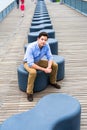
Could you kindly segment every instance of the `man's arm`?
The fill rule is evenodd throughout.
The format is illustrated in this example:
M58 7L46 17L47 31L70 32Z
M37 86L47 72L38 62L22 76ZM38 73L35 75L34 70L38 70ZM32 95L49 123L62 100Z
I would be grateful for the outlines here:
M52 69L50 68L51 62L49 62L49 66L47 68L41 67L38 65L34 63L32 66L32 68L35 68L33 69L44 71L46 73L51 73Z
M49 60L48 63L48 67L47 68L51 69L52 64L52 60Z

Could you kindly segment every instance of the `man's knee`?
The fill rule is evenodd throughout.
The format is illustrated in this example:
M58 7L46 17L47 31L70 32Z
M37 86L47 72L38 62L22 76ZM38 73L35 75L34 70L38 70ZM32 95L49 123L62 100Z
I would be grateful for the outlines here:
M55 62L53 62L52 65L53 68L57 68L58 70L58 64Z
M32 75L37 75L37 71L34 69L32 69L29 73Z

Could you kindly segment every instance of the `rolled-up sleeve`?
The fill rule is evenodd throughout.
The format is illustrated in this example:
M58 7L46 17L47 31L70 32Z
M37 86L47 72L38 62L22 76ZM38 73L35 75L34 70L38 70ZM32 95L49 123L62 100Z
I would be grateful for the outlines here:
M47 49L46 56L48 60L53 60L53 58L50 48L50 47L47 43Z
M24 57L24 61L26 61L27 62L29 67L30 67L34 64L34 60L32 52L32 48L30 47L28 47L26 51L26 53Z

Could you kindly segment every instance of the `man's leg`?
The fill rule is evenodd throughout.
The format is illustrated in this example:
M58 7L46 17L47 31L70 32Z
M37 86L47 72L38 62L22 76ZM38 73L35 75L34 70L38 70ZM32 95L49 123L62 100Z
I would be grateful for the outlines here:
M60 85L58 85L56 81L58 68L58 64L53 61L52 64L52 72L50 74L50 84L56 88L59 89L61 88ZM42 67L46 68L48 65L48 61L46 60L40 60L37 64Z
M29 101L33 100L33 93L34 83L37 73L38 72L34 69L29 67L27 63L24 63L24 67L29 73L28 79L27 88L26 93L27 91L28 99ZM29 97L30 97L30 98L29 99Z
M54 84L55 83L56 83L57 72L58 70L58 65L54 62L52 62L52 71L50 75L50 83Z
M40 60L40 61L36 63L38 65L45 68L48 66L48 61L46 60Z
M58 68L58 64L54 62L52 62L52 71L50 75L50 84L56 88L59 89L61 88L60 85L58 85L56 81L57 77Z
M57 72L58 70L58 65L54 62L52 62L52 72L50 74L50 83L54 84L55 83L56 83ZM48 65L48 61L46 60L40 60L37 64L42 67L46 68Z

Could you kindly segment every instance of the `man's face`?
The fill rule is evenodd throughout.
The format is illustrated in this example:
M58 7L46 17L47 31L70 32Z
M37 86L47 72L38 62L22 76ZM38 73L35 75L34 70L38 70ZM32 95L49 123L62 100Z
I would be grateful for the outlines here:
M48 39L46 36L40 36L42 37L38 38L38 43L40 44L38 44L40 48L44 46L46 43Z

